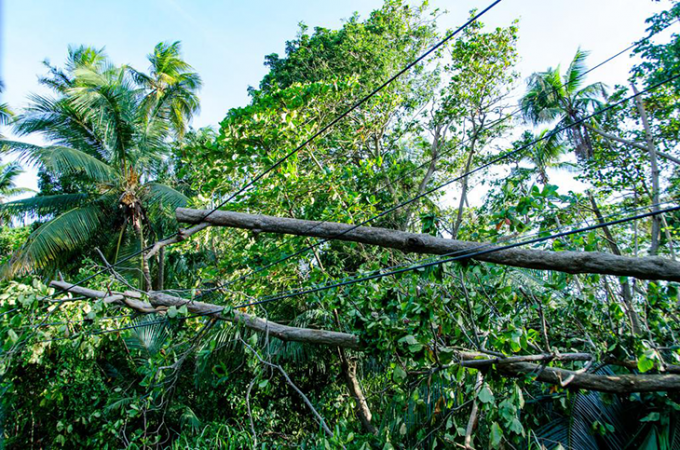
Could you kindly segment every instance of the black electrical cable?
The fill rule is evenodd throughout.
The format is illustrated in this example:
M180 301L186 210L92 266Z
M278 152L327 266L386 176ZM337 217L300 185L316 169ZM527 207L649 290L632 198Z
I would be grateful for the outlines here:
M586 227L542 237L507 245L479 251L419 265L377 274L337 283L312 288L292 293L265 298L261 300L236 306L235 308L243 308L300 296L354 284L375 279L382 278L424 268L430 267L464 259L474 258L483 255L514 248L524 245L529 245L584 232L658 215L680 210L680 205L662 210L650 212L630 217L597 224Z
M496 0L470 19L463 25L448 35L412 62L410 63L366 96L361 99L339 116L333 120L312 136L243 186L203 217L204 220L220 208L242 193L279 166L292 156L310 143L319 136L327 131L360 106L369 100L386 87L438 49L502 1L503 0ZM154 243L120 260L113 263L112 267L129 260L153 248ZM105 268L91 275L71 286L70 288L76 287L100 274L104 273L110 268ZM165 240L179 235L179 231L163 239ZM62 290L62 292L68 292L68 290Z
M268 269L269 268L296 256L300 255L325 243L338 238L360 227L431 194L458 181L508 158L518 154L538 143L548 139L555 135L580 124L631 100L641 95L654 90L661 86L680 77L680 73L660 82L632 95L598 110L565 126L556 129L536 139L531 142L497 157L486 163L481 165L424 192L389 208L359 223L332 237L323 239L309 246L229 282L222 287L227 287L237 282Z
M275 169L318 137L323 134L389 85L402 75L421 62L431 54L473 23L503 0L496 0L465 23L429 49L415 60L410 63L370 93L357 102L294 149L278 160L274 164L251 180L204 216L201 221L205 220L217 210L245 191Z
M443 257L447 257L466 253L474 250L475 251L490 247L497 247L497 243L490 242L486 243L482 243L474 247L467 248L441 255L420 259L416 264L421 264L430 261L438 260ZM641 211L678 201L680 198L674 198L669 200L653 204L646 205L639 207L606 215L602 219L619 216L625 213L630 214L634 212ZM568 227L562 226L556 227L551 230L544 230L513 237L503 242L512 242L521 239L525 239L532 236L539 236L548 233L556 233ZM376 273L393 270L397 268L403 267L407 264L400 263L392 266L372 271ZM568 226L572 228L578 225L587 225L594 219L585 219ZM357 274L335 281L338 282L355 279ZM198 300L206 295L193 297L191 301ZM279 293L279 295L290 292L298 292L295 290L290 290ZM362 276L368 276L365 272ZM216 288L212 288L209 293Z

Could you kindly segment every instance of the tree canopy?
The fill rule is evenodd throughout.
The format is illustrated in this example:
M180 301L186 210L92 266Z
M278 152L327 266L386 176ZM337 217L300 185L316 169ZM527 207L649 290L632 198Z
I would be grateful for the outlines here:
M99 48L71 47L63 68L47 63L40 83L52 89L53 96L33 95L24 107L1 105L0 120L20 136L40 134L48 144L42 146L1 138L2 152L40 169L40 191L30 198L3 202L1 240L3 279L0 283L0 442L10 448L529 448L680 448L680 356L678 315L680 208L677 203L679 145L678 34L661 44L655 37L678 19L680 2L648 20L649 30L631 49L641 61L630 69L629 85L604 86L586 49L576 49L566 68L546 59L546 70L531 74L518 73L520 22L490 28L471 10L470 22L394 82L384 83L455 30L439 29L440 12L400 0L389 0L367 17L351 16L338 30L302 26L282 55L265 55L267 72L244 105L231 108L215 128L192 129L190 120L199 109L200 77L185 60L178 42L159 43L148 56L148 71L114 64ZM0 194L10 196L20 166L15 163L1 167Z

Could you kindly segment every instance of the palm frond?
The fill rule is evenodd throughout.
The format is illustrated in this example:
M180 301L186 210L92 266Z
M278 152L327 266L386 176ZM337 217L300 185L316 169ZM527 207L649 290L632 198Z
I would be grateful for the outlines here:
M590 52L585 51L580 48L578 48L574 57L564 75L563 83L568 94L568 95L572 95L576 93L580 85L582 84L584 75L587 69L585 62Z
M188 197L171 187L163 184L153 182L145 185L145 192L144 199L150 204L173 209L185 206L189 201Z
M562 114L561 104L564 98L564 90L559 77L559 70L548 69L548 71L536 73L530 76L527 82L528 86L528 91L520 101L520 107L525 120L536 125L540 123L551 121L558 117Z
M132 350L137 350L141 352L145 358L157 354L162 348L169 338L170 334L166 322L159 322L159 317L155 315L146 315L132 321L131 326L136 327L129 330L128 335L124 337L125 344Z
M20 135L26 135L32 133L40 133L54 145L59 145L76 148L86 153L98 156L104 160L108 160L110 153L105 134L101 131L104 129L89 110L84 115L74 107L69 98L56 99L45 96L33 94L29 97L30 103L17 118L14 128L16 133Z
M18 162L10 162L5 164L0 164L0 194L4 195L8 195L12 190L16 189L15 179L25 171L23 169Z
M104 162L88 154L76 149L62 146L53 146L43 147L18 141L0 140L1 148L0 152L16 154L22 162L32 165L42 166L49 172L59 175L82 173L95 182L111 182L116 176L114 170Z
M187 406L184 411L180 418L180 422L184 428L187 426L191 428L193 432L198 432L201 427L201 421L195 413L191 408Z
M14 116L14 113L6 103L2 103L1 105L0 103L0 125L5 125L10 124Z
M45 267L67 253L84 245L95 235L102 225L105 215L101 209L92 206L71 209L37 228L28 238L27 242L19 249L10 262L9 273L15 274Z
M0 210L16 216L26 213L32 213L41 216L60 213L68 209L72 209L82 204L86 201L91 198L90 194L76 193L78 194L63 194L44 196L36 196L24 199L8 202L0 205Z

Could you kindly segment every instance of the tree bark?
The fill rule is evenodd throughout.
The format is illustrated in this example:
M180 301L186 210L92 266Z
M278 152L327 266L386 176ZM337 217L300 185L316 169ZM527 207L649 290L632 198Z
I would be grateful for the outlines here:
M463 211L467 196L468 184L468 176L469 175L465 175L463 179L461 190L461 196L457 212L456 221L453 228L452 235L452 239L456 239L462 221ZM466 162L465 171L466 174L470 171L470 168L474 154L474 139Z
M344 349L339 348L338 350L341 363L341 370L346 384L351 395L355 402L355 412L365 430L369 433L375 435L379 434L376 428L372 423L372 414L369 407L358 380L356 376L356 363L350 362L347 357Z
M503 265L544 270L553 270L568 273L594 273L619 276L630 276L642 279L655 279L673 281L680 281L680 263L659 257L648 257L634 258L599 252L566 251L558 252L512 248L504 249L493 244L445 239L423 234L405 232L376 227L356 227L352 225L329 222L321 222L242 213L226 211L216 211L206 220L210 225L231 227L283 234L318 237L325 239L337 239L387 247L413 253L445 255L474 253L482 250L486 253L473 256L472 259ZM201 221L207 212L203 210L179 208L175 211L178 222L195 223Z
M372 414L369 407L358 379L356 376L356 363L351 362L347 356L345 349L338 347L338 353L341 364L341 371L346 384L351 395L355 402L355 412L365 430L370 434L377 435L378 431L372 423ZM340 325L340 320L336 309L333 311L337 324Z
M165 263L164 265L165 251L163 246L158 253L158 262L157 260L158 268L156 284L155 290L162 291L164 288L164 271Z
M508 376L524 378L528 375L534 376L537 381L558 385L572 389L581 389L624 394L636 392L680 391L680 375L672 374L646 374L600 375L544 366L551 361L587 361L591 356L587 354L578 353L559 355L531 355L483 359L489 356L472 352L458 352L457 356L461 360L460 365L467 367L495 369ZM145 312L159 312L158 306L186 306L189 311L200 314L215 315L221 319L237 322L259 333L265 333L283 340L355 349L362 349L358 337L349 334L330 331L296 328L278 324L239 312L235 312L233 317L221 314L223 307L192 301L154 292L149 293L150 302L140 301L141 294L134 292L115 292L109 293L76 286L70 283L58 281L51 281L50 286L76 294L92 298L100 298L106 302L124 305ZM541 365L523 361L542 361ZM438 365L434 370L442 370Z
M148 263L148 259L142 256L140 259L140 266L142 274L140 286L144 290L149 292L152 288L151 277ZM141 218L142 217L137 216L132 218L132 223L139 240L140 248L144 249L146 246Z
M638 143L634 141L627 140L595 128L590 125L585 125L589 130L607 139L615 141L625 145L629 145L636 148L644 151L649 152L649 148L644 145ZM678 165L680 165L680 159L677 158L667 153L656 150L656 154L661 157Z
M655 374L651 375L645 374L603 375L584 373L551 367L543 367L539 364L527 363L514 363L498 366L499 372L513 377L534 376L537 381L574 389L580 389L621 394L626 394L637 392L680 391L680 375L668 374Z
M92 298L100 298L109 303L117 303L146 313L153 312L160 312L172 306L179 307L186 306L188 311L193 314L218 317L223 320L239 323L250 329L259 333L266 333L270 336L278 338L284 341L292 341L313 344L334 346L345 348L358 349L360 345L358 337L352 334L330 331L286 326L238 311L232 311L233 317L222 313L225 307L190 300L152 291L147 293L150 302L139 301L140 294L133 292L114 292L110 295L106 292L94 290L59 281L52 281L49 285L76 294ZM157 307L167 307L159 309Z
M622 291L621 292L624 303L631 322L631 326L633 333L638 334L642 331L641 321L637 313L634 308L633 301L633 295L630 283L626 277L620 281ZM620 256L623 255L608 227L604 225L603 230L607 243L613 254ZM604 219L592 193L588 192L588 197L599 224L604 224Z
M652 183L652 211L659 212L659 194L660 190L659 183L659 167L658 167L656 150L647 114L641 99L638 95L639 93L634 84L632 84L632 90L636 96L635 101L637 107L642 121L645 132L645 138L650 156ZM650 249L649 253L653 256L657 255L659 246L660 234L660 218L657 214L652 217L652 232Z

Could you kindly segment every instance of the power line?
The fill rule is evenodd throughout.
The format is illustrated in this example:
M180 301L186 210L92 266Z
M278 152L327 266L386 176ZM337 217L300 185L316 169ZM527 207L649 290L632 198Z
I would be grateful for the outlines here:
M248 182L207 214L202 218L205 220L217 210L235 198L256 183L322 134L330 129L356 109L365 103L402 75L408 71L473 23L503 0L496 0L483 10L429 49L415 60L410 63L370 93L361 99L339 116L333 120L293 150L280 159L267 169ZM153 248L154 243L120 260L113 263L110 267L114 267L123 262L125 262ZM70 289L79 285L109 270L109 268L104 268L71 286ZM163 240L178 236L180 232L176 232L164 239Z
M425 161L416 167L408 171L398 178L374 190L370 195L375 195L382 192L387 188L389 184L395 184L422 169L426 166L434 161L439 160L470 140L470 138L466 138L458 144L458 146L445 151L436 157L431 158ZM240 281L285 261L289 258L305 253L313 248L312 246L308 246L298 252L286 256L264 266L253 270L232 282ZM603 66L634 48L636 44L633 44L604 60L598 64L584 72L569 83L583 78L595 70ZM509 114L489 124L490 129L507 121L522 112L522 108L518 108ZM311 231L322 224L327 222L339 216L338 211L330 217L313 226L307 231ZM275 247L273 251L277 250L293 240L294 237L281 243ZM565 84L561 83L562 88ZM220 287L210 288L217 289ZM302 197L302 194L297 196ZM311 191L310 188L307 193Z
M338 238L360 227L397 210L473 174L489 167L510 157L518 154L538 143L548 139L555 135L573 127L577 126L594 117L604 113L641 95L656 89L661 86L680 77L680 73L651 86L641 91L598 110L567 125L558 128L516 149L501 155L482 165L468 171L460 175L411 198L387 209L361 222L350 227L344 231L332 237L323 239L307 247L280 259L270 264L240 277L225 284L223 287L227 287L237 282L268 269L269 268L296 256L300 255L325 243Z
M437 260L443 256L452 256L465 253L474 250L479 250L485 248L498 246L497 243L490 242L480 244L474 247L455 251L442 255L438 255L422 259L417 262L419 264L430 261ZM680 198L674 198L666 201L630 209L623 210L603 216L603 219L622 215L623 213L630 214L636 212L645 210L667 204L673 203L680 199ZM509 242L516 241L521 238L527 238L533 236L539 236L548 233L556 233L568 227L566 226L559 226L549 230L541 230L523 235L513 237L503 242ZM392 270L404 266L403 262L390 267L378 269L372 272L379 273L388 270ZM579 225L587 225L594 219L585 219L568 226L573 227ZM355 275L346 277L340 280L341 281L354 279L357 276ZM192 301L199 299L207 294L193 298ZM296 292L296 290L283 291L285 292Z
M278 160L274 164L254 178L203 217L201 221L205 220L217 210L245 191L275 169L318 137L327 131L377 94L397 79L419 63L477 20L503 0L496 0L483 10L429 49L415 60L410 63L370 93L357 102L294 149Z
M283 299L357 283L373 279L385 277L418 269L442 264L461 259L466 259L485 254L566 236L635 220L658 214L679 210L680 207L674 207L661 211L648 213L611 221L578 229L522 241L500 247L496 247L494 243L485 243L472 248L458 251L423 259L416 265L403 268L403 265L397 265L384 269L380 269L374 274L356 278L347 278L331 285L326 285L303 291L292 291L272 297L266 297L254 302L233 307L238 308L248 307ZM88 336L105 334L146 327L168 322L167 317L159 320L112 329L101 330L87 334ZM647 209L674 202L678 199L672 199L667 201L610 214L604 218ZM210 316L223 311L225 307L217 307L216 310L178 318L176 320L186 320L194 318ZM76 339L82 336L82 332L73 336L53 338L39 341L34 343L44 343L70 339ZM103 318L97 320L109 320L131 318L138 314L129 314L131 315ZM79 324L87 322L87 320L80 320L46 325ZM527 235L532 236L543 234L541 230ZM580 222L587 224L590 220L586 219ZM558 227L553 230L560 230L566 227ZM449 257L444 260L440 260L441 257ZM385 269L389 272L382 273ZM519 236L513 239L519 239Z
M575 80L579 80L594 71L636 47L637 44L634 43L599 63L578 76ZM415 168L403 175L392 183L396 183L426 166L436 159L438 159L454 150L453 149L444 152L436 158L432 158L424 162ZM287 256L272 263L263 268L257 269L244 276L248 277L279 263L284 261L289 257L297 256L297 254ZM522 111L521 108L517 108L515 111L491 124L490 127L493 127L515 116ZM372 196L383 191L388 185L385 185L372 192ZM284 245L291 240L285 241L274 248L274 252ZM321 223L332 219L338 216L338 212L328 219ZM302 251L304 252L309 251L313 247L308 247ZM319 225L321 224L316 224L310 231ZM560 86L564 86L563 82ZM461 144L465 142L465 139ZM243 278L239 278L240 281Z
M584 232L632 221L680 210L680 206L673 207L658 211L654 211L630 217L597 224L586 227L520 242L456 256L433 262L429 262L415 266L400 269L336 283L329 285L320 286L291 293L265 298L261 300L236 306L235 308L243 308L300 296L354 284L375 279L382 278L424 268L435 266L463 259L468 259L504 250L515 248L524 245L529 245ZM478 247L479 248L487 246L487 243Z

